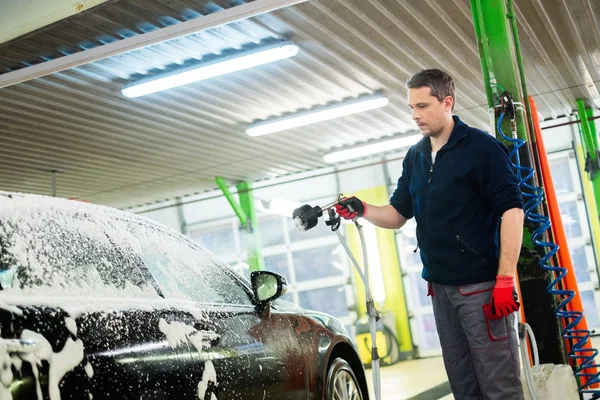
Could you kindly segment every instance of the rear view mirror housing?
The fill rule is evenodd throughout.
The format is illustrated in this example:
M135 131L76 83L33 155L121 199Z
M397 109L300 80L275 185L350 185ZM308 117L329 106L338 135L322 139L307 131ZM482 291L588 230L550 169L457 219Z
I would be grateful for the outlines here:
M288 288L286 279L282 276L274 272L268 271L253 271L251 274L251 283L254 296L256 303L261 306L265 306L272 301L278 299L286 293Z

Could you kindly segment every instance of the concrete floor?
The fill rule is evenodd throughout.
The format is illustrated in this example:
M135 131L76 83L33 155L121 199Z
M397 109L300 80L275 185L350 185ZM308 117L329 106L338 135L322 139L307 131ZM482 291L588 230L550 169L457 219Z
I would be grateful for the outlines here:
M411 399L418 400L452 400L455 398L450 394L445 394L440 397L431 393L424 393L431 389L438 387L442 387L447 381L447 377L441 357L436 357L400 362L391 366L381 368L382 394L382 400L406 400ZM372 369L366 369L367 378L371 394L370 395L371 399L375 399L373 390L372 379Z

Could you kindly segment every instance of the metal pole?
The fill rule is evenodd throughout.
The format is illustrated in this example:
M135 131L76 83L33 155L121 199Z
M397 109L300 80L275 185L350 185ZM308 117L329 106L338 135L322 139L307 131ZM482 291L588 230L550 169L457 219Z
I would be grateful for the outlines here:
M554 312L557 304L555 298L545 289L549 282L549 274L538 265L539 258L545 254L543 249L534 246L531 238L534 230L538 228L529 223L525 223L523 243L518 266L519 283L527 322L539 336L538 344L543 363L565 364L566 360L562 341L560 324ZM514 40L508 15L507 4L503 1L472 0L471 3L477 41L480 45L480 57L486 61L482 63L483 75L488 81L484 82L489 104L494 104L488 86L509 91L515 100L523 99L522 87L519 83ZM532 156L531 140L528 131L523 107L517 107L515 119L518 137L526 141L528 145L522 147L519 153L521 165L534 168L535 160ZM505 118L503 129L507 133L511 132L509 119ZM538 186L538 181L530 183ZM505 142L511 149L512 144Z
M381 400L381 392L380 363L376 340L377 336L377 316L371 289L366 243L362 229L362 226L357 222L354 223L359 233L363 255L364 281L366 288L366 294L367 312L369 320L369 324L371 340L371 355L372 363L373 383L376 400Z

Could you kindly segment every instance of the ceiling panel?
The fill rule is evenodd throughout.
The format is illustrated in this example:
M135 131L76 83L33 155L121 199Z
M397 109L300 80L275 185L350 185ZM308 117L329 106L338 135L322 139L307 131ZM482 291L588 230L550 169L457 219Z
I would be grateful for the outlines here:
M467 123L487 129L489 118L468 0L314 0L292 7L120 55L0 90L0 137L3 141L3 167L0 173L0 189L50 194L52 169L57 171L57 194L120 207L128 207L214 189L216 174L232 179L266 179L325 166L321 155L332 149L389 137L414 133L404 85L408 77L422 68L439 67L449 72L457 80L457 112ZM516 5L529 90L534 96L544 120L571 114L577 98L585 98L591 106L600 85L600 2L593 0L521 0ZM159 0L120 0L108 2L25 38L0 46L0 73L5 73L240 5L241 1ZM237 73L134 99L124 98L119 91L124 85L144 74L170 69L204 57L217 56L230 49L281 39L291 39L301 48L298 56ZM391 101L385 108L261 137L248 137L243 130L251 121L375 92L385 93Z

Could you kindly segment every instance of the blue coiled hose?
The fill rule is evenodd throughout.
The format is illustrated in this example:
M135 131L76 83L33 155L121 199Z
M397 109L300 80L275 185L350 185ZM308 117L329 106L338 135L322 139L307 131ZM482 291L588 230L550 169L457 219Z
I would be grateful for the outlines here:
M556 316L564 320L566 326L562 333L562 338L572 340L572 346L568 356L580 366L573 371L577 378L586 377L590 379L582 387L578 378L579 392L583 394L591 394L591 399L600 399L600 390L589 388L595 383L600 382L600 372L595 374L585 373L585 369L600 366L595 363L595 358L599 352L596 348L583 348L590 339L591 335L589 330L574 329L584 315L583 311L568 311L567 304L573 299L575 291L560 289L559 283L567 273L567 269L559 266L553 267L547 262L558 252L558 245L551 242L546 242L541 239L544 233L552 226L548 217L534 212L537 207L541 205L544 199L544 190L528 183L534 174L534 169L520 165L519 149L525 145L525 141L516 137L508 137L503 133L501 125L505 115L503 112L498 119L497 130L504 139L513 143L514 147L509 155L515 159L514 166L525 202L524 211L526 220L535 223L539 226L532 234L532 239L535 245L550 249L541 259L539 263L540 267L549 271L553 271L555 278L547 287L547 291L560 299L564 298L555 310ZM529 189L529 193L522 189Z

